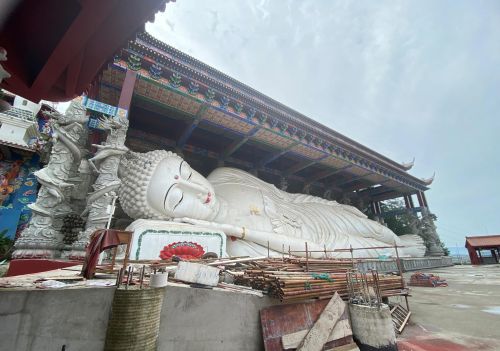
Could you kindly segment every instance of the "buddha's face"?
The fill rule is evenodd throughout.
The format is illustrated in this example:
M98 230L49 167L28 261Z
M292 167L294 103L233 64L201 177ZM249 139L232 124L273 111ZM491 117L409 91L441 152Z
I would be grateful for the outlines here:
M157 211L171 217L176 218L187 217L195 219L209 220L214 218L216 214L216 209L214 191L210 183L201 175L190 167L188 163L176 156L173 156L162 159L154 171L149 184L147 192L148 204Z

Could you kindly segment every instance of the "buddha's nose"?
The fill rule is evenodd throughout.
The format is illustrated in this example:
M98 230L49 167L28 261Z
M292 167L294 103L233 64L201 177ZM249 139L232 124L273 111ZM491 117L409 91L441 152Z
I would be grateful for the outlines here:
M206 193L208 192L208 189L198 184L188 181L181 179L179 181L178 179L178 184L182 189L186 191L190 191Z

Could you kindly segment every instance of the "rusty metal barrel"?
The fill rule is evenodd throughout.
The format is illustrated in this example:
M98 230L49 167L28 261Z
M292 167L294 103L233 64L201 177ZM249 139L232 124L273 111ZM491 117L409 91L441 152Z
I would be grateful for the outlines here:
M130 350L153 351L157 349L156 348L159 331L161 309L165 292L165 288L155 288L153 289L143 289L131 290L117 289L114 297L110 319L107 332L104 351Z

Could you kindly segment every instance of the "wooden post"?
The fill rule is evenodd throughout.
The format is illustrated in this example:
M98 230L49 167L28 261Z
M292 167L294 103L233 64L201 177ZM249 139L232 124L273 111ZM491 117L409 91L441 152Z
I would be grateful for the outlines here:
M307 242L305 242L305 246L306 260L306 272L310 271L309 270L308 254L308 246Z
M115 263L117 252L118 246L116 246L113 250L112 260L111 265L111 271L115 270L114 269Z
M407 195L406 195L402 198L404 198L405 206L408 210L409 209L411 208L409 200Z
M417 199L420 207L424 208L425 206L426 208L425 204L422 194L423 194L422 192L418 192L417 195Z
M424 192L421 192L422 199L425 207L428 208L428 205L425 194Z
M353 249L351 244L350 247L351 259L352 269L356 269L355 268L353 253Z
M398 246L397 246L396 242L394 242L394 246L396 254L396 259L398 270L400 275L403 288L405 287L405 283L403 275L403 271L399 256L398 250Z

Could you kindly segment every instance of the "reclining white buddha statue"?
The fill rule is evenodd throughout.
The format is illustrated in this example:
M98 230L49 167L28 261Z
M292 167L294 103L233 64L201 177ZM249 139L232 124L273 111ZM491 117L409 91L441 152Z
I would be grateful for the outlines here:
M390 229L368 218L356 208L308 195L284 192L244 171L232 168L217 168L206 178L191 168L188 163L174 153L162 150L143 153L128 153L122 159L120 169L121 186L119 196L122 208L131 218L182 222L221 231L228 236L226 251L231 256L260 256L269 254L277 256L294 250L297 256L305 256L305 241L312 257L324 257L324 250L331 251L338 249L375 247L399 245L404 247L398 250L401 256L422 257L426 251L421 238L415 235L396 236ZM387 249L356 251L356 257L378 257L383 253L388 253ZM328 252L329 257L350 257L350 252Z

